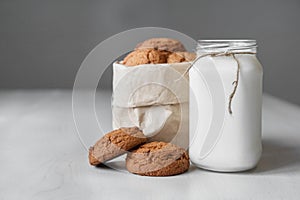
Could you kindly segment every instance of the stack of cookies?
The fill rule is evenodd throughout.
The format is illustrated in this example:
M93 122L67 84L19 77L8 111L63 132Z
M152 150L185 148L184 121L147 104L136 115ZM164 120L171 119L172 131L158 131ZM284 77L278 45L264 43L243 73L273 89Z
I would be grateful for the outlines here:
M164 142L153 142L147 143L147 139L139 128L135 127L130 127L128 128L121 128L108 133L98 140L94 146L90 147L89 152L89 160L90 164L96 166L104 163L116 157L127 153L126 162L126 167L129 172L140 175L147 176L168 176L180 174L187 171L189 167L189 157L187 151L173 144Z
M149 64L176 63L193 61L196 56L194 53L187 52L185 48L181 42L177 40L169 38L151 38L141 43L136 46L134 51L127 55L121 63L126 66L135 66L143 64Z

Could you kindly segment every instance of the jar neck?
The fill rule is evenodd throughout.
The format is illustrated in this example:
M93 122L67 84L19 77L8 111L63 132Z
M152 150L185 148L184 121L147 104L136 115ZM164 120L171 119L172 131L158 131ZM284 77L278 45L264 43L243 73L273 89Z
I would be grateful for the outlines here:
M256 52L257 47L256 40L200 40L198 41L197 50L197 54L200 55L207 54L212 53L210 54L221 53L250 53L255 54Z

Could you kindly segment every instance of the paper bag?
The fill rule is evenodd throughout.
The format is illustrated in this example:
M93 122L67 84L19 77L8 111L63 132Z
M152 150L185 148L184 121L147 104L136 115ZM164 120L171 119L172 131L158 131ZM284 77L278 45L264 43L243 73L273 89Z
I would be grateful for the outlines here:
M185 148L188 148L189 134L189 85L187 75L182 76L190 64L189 62L169 64L147 64L129 67L116 62L113 65L113 93L112 104L113 126L114 129L122 127L138 126L151 141L159 141L170 142Z

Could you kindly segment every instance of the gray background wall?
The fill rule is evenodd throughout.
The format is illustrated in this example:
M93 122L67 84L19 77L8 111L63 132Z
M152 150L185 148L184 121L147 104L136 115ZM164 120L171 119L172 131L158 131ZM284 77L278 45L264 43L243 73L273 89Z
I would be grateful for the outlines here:
M174 29L187 34L195 39L214 38L256 38L259 45L258 56L264 66L265 78L265 91L293 102L300 104L300 95L299 91L300 85L300 4L300 0L235 0L221 1L205 0L193 1L171 0L163 1L159 0L143 1L139 0L127 1L60 0L0 0L0 88L4 89L35 88L71 88L77 71L82 61L91 49L104 39L117 33L131 28L149 26L156 26Z

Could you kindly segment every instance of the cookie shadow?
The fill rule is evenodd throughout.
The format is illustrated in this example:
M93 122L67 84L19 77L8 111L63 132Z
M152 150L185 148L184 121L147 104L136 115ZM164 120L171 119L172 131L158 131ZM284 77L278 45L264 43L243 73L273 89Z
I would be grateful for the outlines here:
M300 156L299 153L296 148L288 144L284 143L284 141L280 141L272 139L266 139L264 140L263 141L263 150L261 158L257 166L257 167L252 170L251 170L247 172L253 173L262 174L274 174L292 172L300 171L300 170L297 164L299 161Z
M128 171L126 170L126 166L125 161L120 160L116 159L114 159L110 161L103 164L98 165L95 167L102 170L113 171L117 171L123 173L127 173L128 175Z

